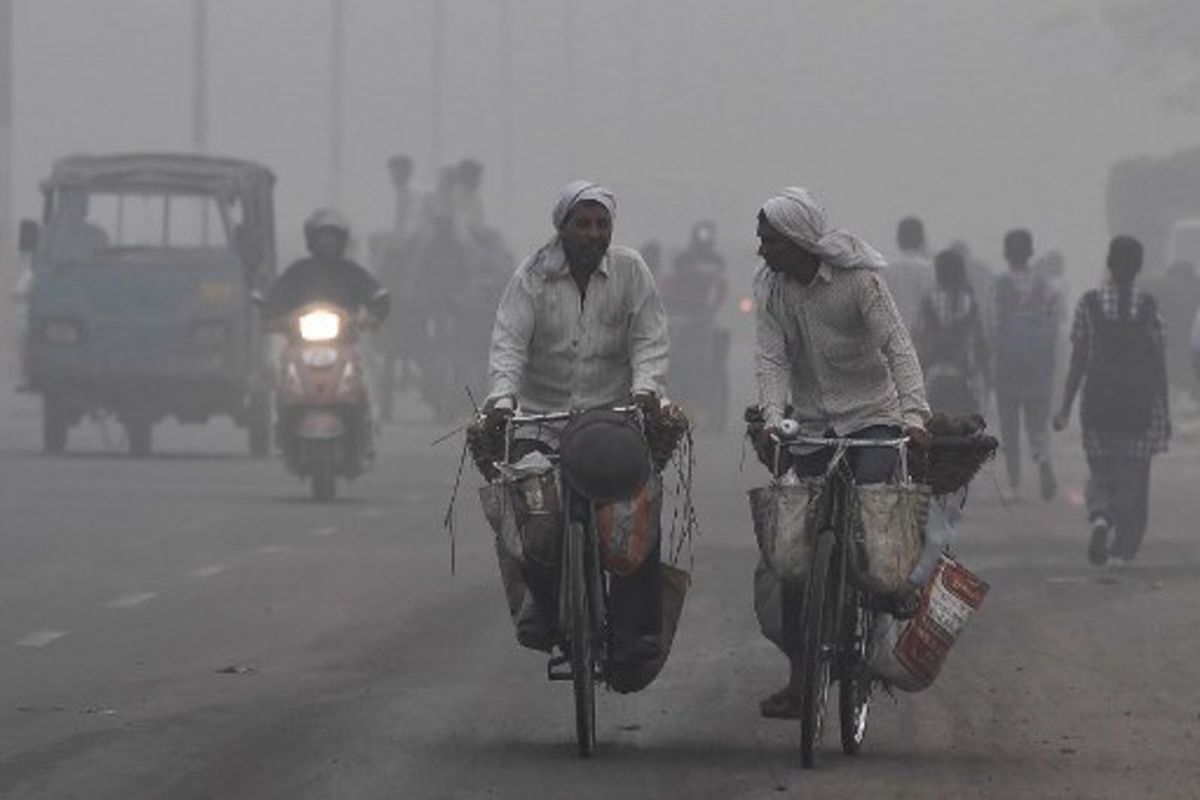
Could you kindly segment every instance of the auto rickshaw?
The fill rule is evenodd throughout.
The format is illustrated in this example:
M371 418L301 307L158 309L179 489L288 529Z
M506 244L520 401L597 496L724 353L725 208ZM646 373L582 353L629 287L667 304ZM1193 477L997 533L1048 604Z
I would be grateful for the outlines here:
M250 454L261 457L269 451L271 428L270 380L266 345L249 295L271 283L276 271L272 172L260 165L240 160L176 154L72 156L58 161L43 186L43 223L21 222L20 249L31 255L32 271L23 359L27 389L42 396L44 451L63 452L70 427L89 414L112 414L125 428L131 455L144 456L151 451L153 425L170 416L183 423L202 423L225 414L246 430Z

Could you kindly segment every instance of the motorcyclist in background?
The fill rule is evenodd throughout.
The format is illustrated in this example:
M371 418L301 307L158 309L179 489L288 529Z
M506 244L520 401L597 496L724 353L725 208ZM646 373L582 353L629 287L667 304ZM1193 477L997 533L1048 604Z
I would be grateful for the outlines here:
M717 315L726 298L728 286L724 273L725 260L716 249L716 227L712 222L702 221L693 226L689 246L673 260L673 272L663 282L663 298L679 343L673 358L672 384L679 398L695 412L704 430L723 430L728 414L728 357L731 334L717 325Z
M281 320L296 310L313 303L327 303L344 309L360 328L372 328L387 317L390 310L390 297L388 292L365 268L345 256L350 237L349 223L337 212L330 209L319 209L304 222L304 237L311 257L298 260L289 266L270 288L263 304L263 316L270 330L276 328ZM369 429L364 439L369 451L372 447L374 424L369 410L362 421ZM280 412L277 416L277 424L281 430L289 423ZM374 395L368 386L368 398Z
M673 260L673 272L664 285L664 298L671 314L690 317L697 320L712 321L725 299L728 287L724 274L726 263L716 248L716 225L709 221L700 221L693 226L689 246Z
M310 303L325 302L337 305L356 317L358 323L379 322L386 318L390 310L390 295L366 269L345 256L350 236L349 223L337 212L330 209L319 209L304 222L304 235L310 257L299 260L290 265L269 289L265 303L265 314L269 319L282 316Z

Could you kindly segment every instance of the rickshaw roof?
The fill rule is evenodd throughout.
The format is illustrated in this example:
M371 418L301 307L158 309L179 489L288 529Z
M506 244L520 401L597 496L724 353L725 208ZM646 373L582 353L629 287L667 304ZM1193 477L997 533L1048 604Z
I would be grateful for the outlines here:
M51 176L43 184L46 188L70 187L114 188L124 186L187 189L209 192L241 192L268 189L274 183L274 175L267 167L250 161L190 154L152 153L133 153L109 155L77 155L64 158L55 163Z

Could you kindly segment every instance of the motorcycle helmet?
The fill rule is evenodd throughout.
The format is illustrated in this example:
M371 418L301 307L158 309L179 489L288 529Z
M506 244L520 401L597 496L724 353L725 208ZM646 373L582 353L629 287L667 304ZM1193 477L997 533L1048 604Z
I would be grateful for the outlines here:
M693 226L691 236L693 246L710 247L715 244L716 234L716 225L712 221L704 220L698 222Z
M305 241L308 248L311 252L314 244L314 238L319 231L334 231L340 239L343 250L349 242L350 232L350 225L343 216L335 210L328 208L323 208L315 211L307 218L303 226Z

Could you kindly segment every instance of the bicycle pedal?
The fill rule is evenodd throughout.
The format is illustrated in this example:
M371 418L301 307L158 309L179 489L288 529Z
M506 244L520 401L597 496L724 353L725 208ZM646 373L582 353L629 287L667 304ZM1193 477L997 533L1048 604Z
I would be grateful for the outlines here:
M561 653L550 658L547 664L547 676L549 681L569 681L573 680L573 673L567 655Z

